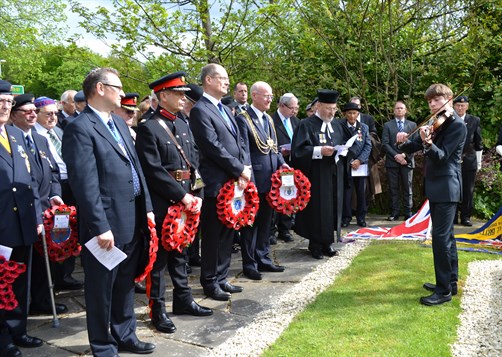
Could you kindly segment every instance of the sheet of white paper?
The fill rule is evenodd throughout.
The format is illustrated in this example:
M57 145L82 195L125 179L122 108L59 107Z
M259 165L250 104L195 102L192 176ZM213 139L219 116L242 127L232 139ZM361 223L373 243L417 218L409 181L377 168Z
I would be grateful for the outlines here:
M366 164L361 164L357 170L352 169L351 171L352 177L364 177L368 176L368 165Z
M294 179L294 174L285 174L281 176L282 184L282 186L295 186Z
M115 267L125 259L128 258L126 254L116 247L114 247L109 251L101 248L98 244L97 237L93 237L92 239L85 243L85 245L98 261L105 266L108 270L112 270Z
M3 256L7 261L10 260L10 257L13 249L9 247L1 245L0 246L0 256Z
M357 138L358 135L356 134L348 140L345 144L341 145L337 145L335 146L335 150L337 150L337 153L335 157L335 162L337 163L339 159L339 156L346 156L348 152L348 150L353 144Z
M242 190L238 187L237 183L234 187L234 197L237 198L242 197L244 192L244 190Z
M69 226L69 215L65 215L57 214L54 217L54 228L57 229L67 229Z

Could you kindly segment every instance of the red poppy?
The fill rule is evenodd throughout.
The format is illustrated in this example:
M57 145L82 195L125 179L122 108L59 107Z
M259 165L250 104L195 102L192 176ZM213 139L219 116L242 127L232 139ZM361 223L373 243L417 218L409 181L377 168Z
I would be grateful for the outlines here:
M304 209L307 205L310 199L311 194L310 192L311 184L307 177L299 170L291 169L278 169L271 177L272 184L270 192L267 196L267 200L274 210L282 214L291 215ZM294 175L294 186L290 185L287 186L283 185L283 175Z
M218 217L223 224L229 228L237 230L244 226L253 225L259 206L259 199L257 189L253 182L249 181L241 196L236 195L236 188L237 182L234 180L228 180L222 187L217 197L217 211Z

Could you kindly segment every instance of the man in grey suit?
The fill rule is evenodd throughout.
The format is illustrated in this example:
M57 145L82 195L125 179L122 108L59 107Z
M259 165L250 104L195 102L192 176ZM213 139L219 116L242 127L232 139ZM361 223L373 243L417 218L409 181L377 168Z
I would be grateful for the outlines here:
M413 170L415 166L414 157L414 153L406 153L399 149L396 144L396 136L398 132L404 132L409 133L416 129L416 123L406 119L407 109L405 103L401 101L397 101L394 107L394 119L384 124L382 135L382 144L386 152L386 157L385 164L388 180L389 192L391 199L391 213L387 220L392 221L399 220L400 206L400 195L403 205L403 209L404 219L408 219L412 213L412 198L413 194L412 190Z
M228 92L229 80L227 72L220 64L208 64L201 70L201 81L204 92L202 97L191 110L190 117L190 127L199 150L200 159L199 166L200 172L205 183L204 196L201 212L201 220L200 227L203 233L203 238L201 242L201 274L200 281L206 295L216 300L225 301L229 300L232 293L242 292L242 287L234 286L227 281L231 258L234 230L225 226L219 220L217 216L216 198L222 186L230 179L236 180L240 189L244 189L251 178L251 164L237 124L229 109L221 103L221 98Z
M139 262L141 254L145 247L145 237L148 233L147 221L154 222L151 202L144 176L128 128L123 120L111 112L121 106L121 98L125 96L117 70L110 68L96 68L89 73L83 83L83 89L88 102L87 106L77 119L67 125L63 139L63 159L67 165L70 185L79 190L74 190L79 216L79 236L82 246L82 262L85 274L85 297L88 335L93 355L105 357L118 355L118 351L126 351L143 354L153 352L156 345L140 341L136 335L136 319L134 309L134 278L139 271ZM97 243L102 250L110 250L114 247L120 248L128 257L110 271L88 250L85 244L93 238L97 238Z

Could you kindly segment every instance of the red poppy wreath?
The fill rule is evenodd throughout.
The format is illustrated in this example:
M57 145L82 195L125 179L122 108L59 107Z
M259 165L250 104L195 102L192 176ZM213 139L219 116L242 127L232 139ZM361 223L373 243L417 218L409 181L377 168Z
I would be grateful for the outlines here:
M259 205L259 199L257 189L254 183L249 181L245 189L241 191L236 188L237 184L235 180L229 180L221 188L217 197L217 211L218 217L223 224L229 228L237 230L244 226L253 225Z
M307 177L299 170L291 169L278 169L271 177L272 183L270 192L267 196L267 200L274 210L282 214L290 215L302 210L307 206L311 196L310 187L311 189L311 184Z
M180 253L186 247L193 242L196 234L200 219L200 210L193 214L194 207L200 204L200 201L194 200L191 209L185 209L185 205L180 202L174 205L170 206L163 223L162 230L162 246L168 251L178 250Z
M9 311L14 309L18 306L18 302L14 293L12 289L12 285L18 276L24 272L25 272L26 268L25 264L12 261L7 261L4 256L0 256L0 310L7 310Z
M45 210L43 219L49 259L54 262L61 262L72 256L79 256L81 249L81 247L78 241L77 216L76 210L74 206L68 206L64 204ZM55 230L55 215L68 215L69 217L68 228ZM35 244L35 247L39 254L43 256L43 244L40 238ZM57 236L63 238L60 240L54 240L53 233L57 230Z
M136 283L143 281L146 277L151 271L153 267L154 262L156 261L158 248L158 238L155 227L155 222L148 220L148 228L150 233L149 250L149 255L148 262L144 270L140 275L135 278Z

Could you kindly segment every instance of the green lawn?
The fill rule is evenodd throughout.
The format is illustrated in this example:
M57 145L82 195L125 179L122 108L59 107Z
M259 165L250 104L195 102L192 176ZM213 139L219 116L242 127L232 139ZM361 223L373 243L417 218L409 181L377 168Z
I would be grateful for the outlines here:
M265 356L450 356L449 345L455 342L459 315L461 311L460 299L467 272L467 263L475 260L502 259L500 256L482 253L459 252L460 270L459 293L452 301L441 306L431 307L422 306L419 302L419 297L430 294L421 287L425 281L434 282L434 274L431 249L414 244L400 242L383 244L377 242L366 248L336 280L334 284L324 292L302 313L296 318L271 348L264 352Z

